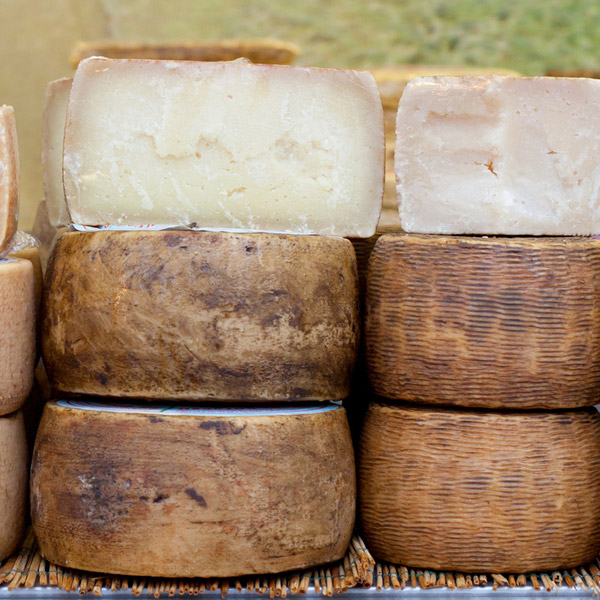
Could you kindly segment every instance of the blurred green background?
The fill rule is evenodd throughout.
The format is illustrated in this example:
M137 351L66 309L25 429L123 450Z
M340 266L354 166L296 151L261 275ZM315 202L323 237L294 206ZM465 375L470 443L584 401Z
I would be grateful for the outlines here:
M45 84L52 79L73 75L67 59L73 45L79 40L180 41L231 38L278 38L297 43L302 51L296 64L320 66L367 68L407 63L489 66L512 68L526 75L543 74L547 68L572 69L600 69L600 2L593 0L532 0L495 2L488 0L407 0L403 1L377 0L0 0L0 103L15 105L21 154L21 227L30 229L37 204L42 197L40 165L40 127Z

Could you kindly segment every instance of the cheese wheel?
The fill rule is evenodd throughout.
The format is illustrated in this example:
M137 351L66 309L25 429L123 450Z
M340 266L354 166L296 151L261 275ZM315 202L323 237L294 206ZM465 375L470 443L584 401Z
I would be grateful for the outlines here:
M8 244L17 229L19 193L19 159L16 126L13 106L0 106L0 255Z
M59 230L50 223L48 213L48 209L45 201L41 201L38 206L36 213L33 227L31 233L39 241L40 259L43 271L45 271L51 247Z
M48 267L42 314L42 353L53 387L59 391L119 397L235 400L315 400L342 399L348 394L351 373L356 357L359 333L358 289L355 257L350 241L340 238L182 231L153 231L133 232L105 231L94 233L64 233L57 242Z
M20 411L0 418L0 560L4 560L16 551L24 536L27 519L27 504L29 459L23 417Z
M9 257L25 259L30 261L33 267L36 313L39 308L41 300L43 280L43 275L41 263L39 246L28 246L18 250L9 254Z
M367 547L377 558L411 567L470 572L510 572L549 571L573 567L593 561L600 551L600 416L594 408L557 412L494 412L371 404L365 420L359 455L359 515Z
M540 408L553 409L595 405L600 395L600 240L584 238L476 238L395 234L380 237L371 255L367 287L365 334L370 378L376 393L387 398L426 403L485 407Z
M35 283L33 266L29 260L9 258L0 260L0 416L19 410L29 394L33 380L36 347L35 340L36 333L35 304Z
M207 408L140 405L117 407L100 403L63 400L46 405L36 441L32 466L31 501L33 526L43 556L51 562L72 568L129 575L172 577L227 577L300 569L339 559L345 554L353 529L355 506L355 477L353 451L344 409L330 404L301 407Z

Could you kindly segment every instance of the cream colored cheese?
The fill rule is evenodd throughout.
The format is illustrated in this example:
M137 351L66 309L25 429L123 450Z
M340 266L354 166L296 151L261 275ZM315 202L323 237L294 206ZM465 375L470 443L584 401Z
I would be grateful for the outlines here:
M0 255L2 254L17 229L19 194L19 158L15 117L13 106L0 106Z

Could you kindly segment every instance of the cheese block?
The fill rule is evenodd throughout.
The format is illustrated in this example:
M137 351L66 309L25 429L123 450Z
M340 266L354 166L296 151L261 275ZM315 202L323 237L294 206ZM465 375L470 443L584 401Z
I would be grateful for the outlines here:
M600 416L594 408L557 412L496 412L371 404L366 417L359 455L359 516L367 548L379 559L416 568L485 573L530 572L560 570L592 562L600 551Z
M395 234L380 237L370 257L367 287L365 335L370 378L376 393L387 398L426 403L486 407L535 408L558 409L595 405L600 395L600 240L589 238L486 238Z
M101 232L66 232L58 240L48 265L42 313L42 354L53 386L57 391L120 397L232 400L316 400L341 399L347 396L359 338L358 284L355 257L351 243L346 239L309 236L180 231Z
M384 146L381 102L372 76L365 72L229 62L212 63L90 58L81 63L74 78L67 119L63 162L66 199L73 222L80 225L188 225L206 228L367 237L373 233L379 217L383 191Z
M71 64L75 69L81 60L91 57L100 56L117 59L124 58L205 61L225 61L246 58L255 63L270 64L292 64L301 50L298 46L289 42L271 39L256 39L254 40L227 40L180 43L143 43L118 41L98 42L80 42L74 47L70 59Z
M0 416L19 410L26 399L32 386L36 348L35 339L36 334L35 303L35 282L33 265L29 260L10 258L0 260Z
M600 81L591 79L490 77L469 77L425 78L413 81L406 88L398 109L395 164L400 217L404 231L423 233L533 235L584 235L600 233L600 181L597 174L597 155L600 150L600 130L593 125L600 121Z
M70 224L70 219L65 200L62 171L63 167L63 145L67 108L71 87L72 79L63 78L49 83L46 90L42 120L42 171L45 195L49 221L54 228Z
M24 536L27 519L27 504L28 482L29 459L22 412L17 412L10 415L0 417L0 532L0 560L4 560L13 554L18 548Z
M14 112L12 106L0 106L0 257L17 229L19 193L19 162L17 136Z
M50 562L72 568L127 575L173 577L228 577L302 569L342 558L352 537L355 509L355 477L352 444L344 409L332 404L289 407L217 408L125 405L63 400L46 405L37 438L32 465L31 500L32 522L42 555Z

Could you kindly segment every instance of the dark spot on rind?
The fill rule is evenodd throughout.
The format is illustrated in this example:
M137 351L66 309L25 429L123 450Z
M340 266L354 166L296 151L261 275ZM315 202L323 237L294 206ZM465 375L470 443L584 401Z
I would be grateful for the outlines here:
M200 428L207 431L214 429L218 435L226 435L230 434L237 435L241 433L246 427L245 423L242 427L236 427L233 423L225 421L204 421L199 424Z
M151 423L159 423L164 421L165 420L159 417L151 416L150 415L149 419Z
M106 386L108 382L108 380L107 376L103 373L99 373L97 377L101 385Z
M205 499L201 495L197 493L195 489L191 488L187 488L185 491L188 496L194 500L201 506L206 509L207 505Z
M158 503L163 502L163 501L168 499L169 497L169 495L165 495L159 494L154 498L153 503Z

